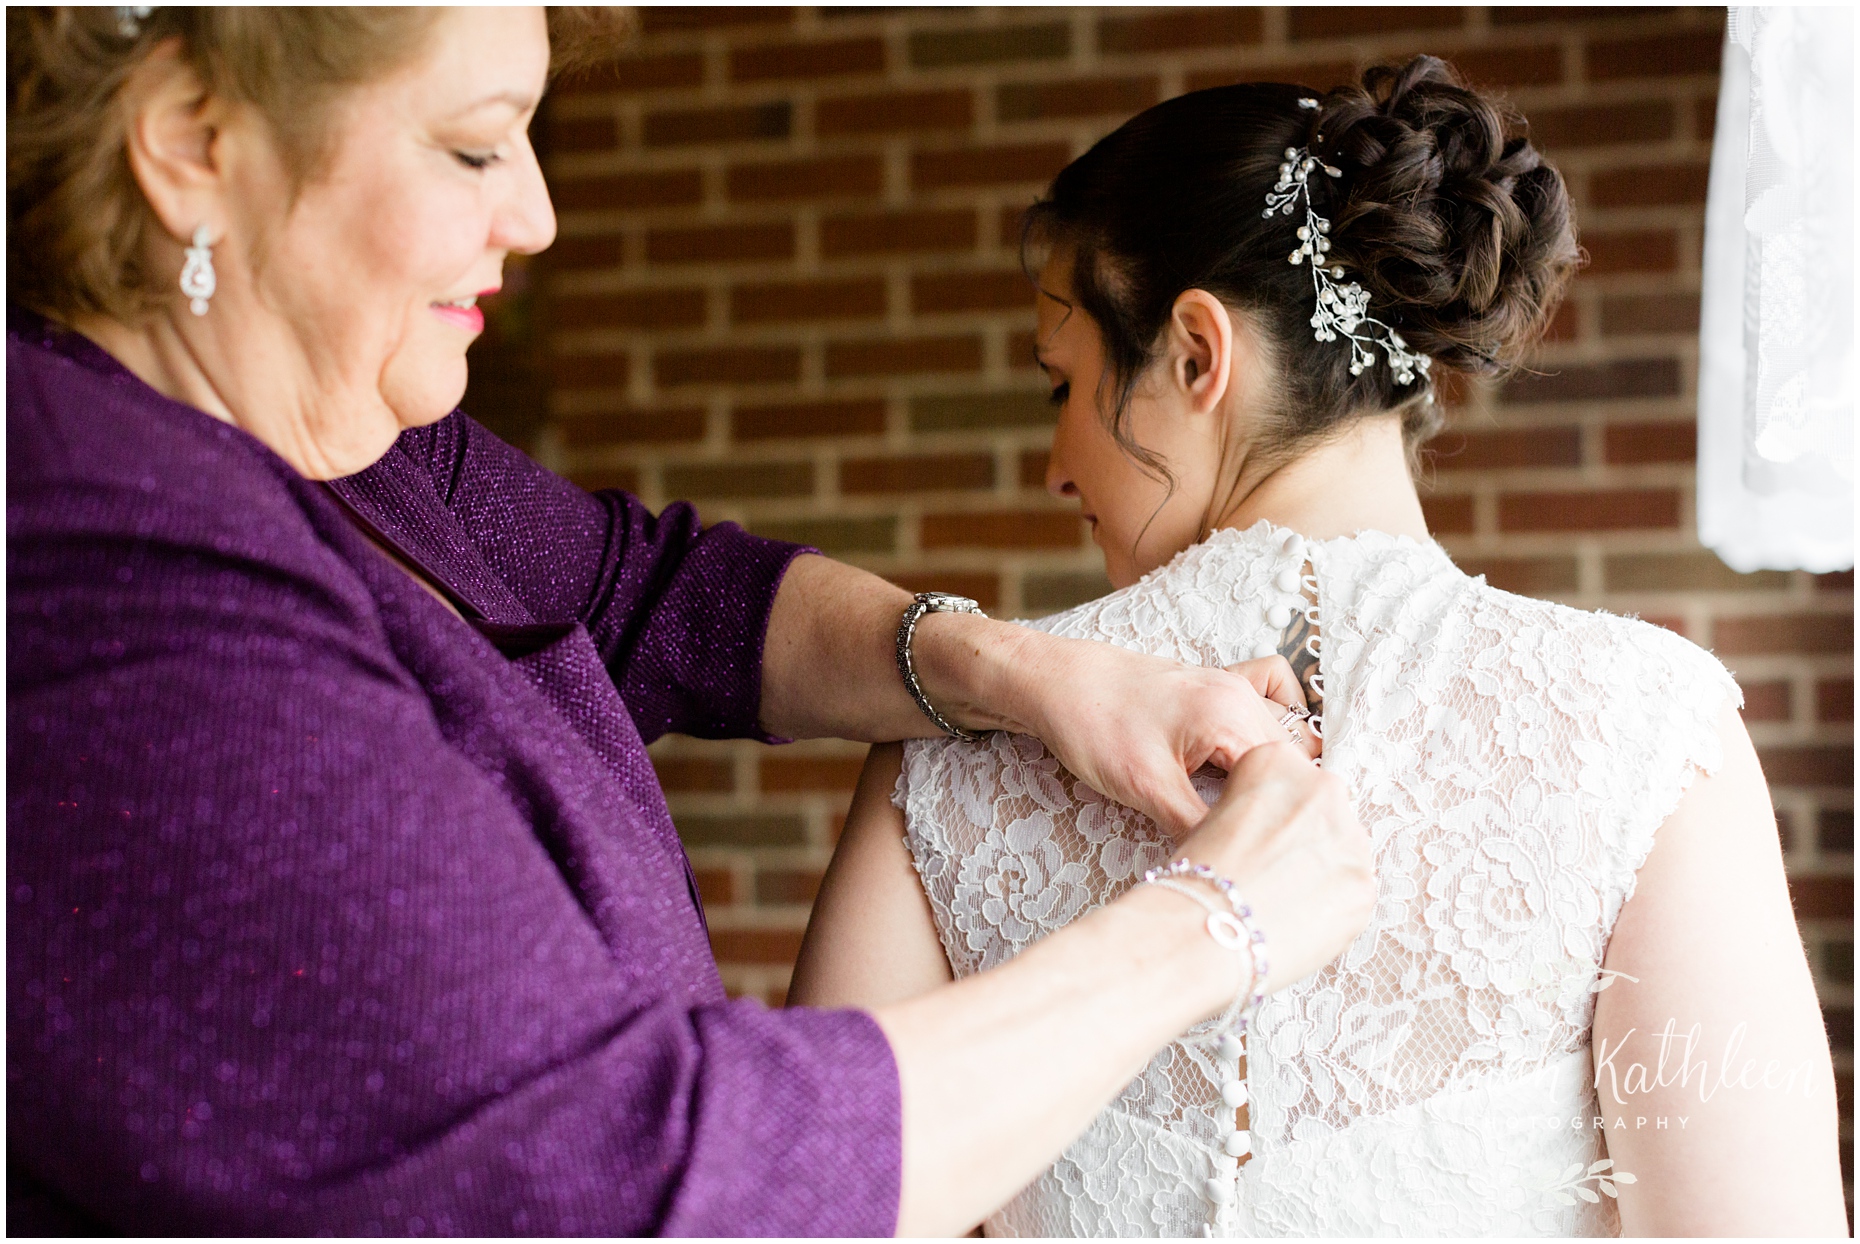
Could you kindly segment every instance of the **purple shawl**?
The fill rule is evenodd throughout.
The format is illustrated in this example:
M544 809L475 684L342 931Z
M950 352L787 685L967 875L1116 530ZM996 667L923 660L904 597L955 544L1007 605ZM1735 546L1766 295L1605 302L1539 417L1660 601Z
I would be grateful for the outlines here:
M723 996L691 877L643 743L668 732L757 738L761 648L773 595L796 548L699 522L684 504L654 516L627 494L581 492L458 414L404 436L377 466L333 486L307 481L250 435L155 393L90 342L16 310L9 313L7 386L8 584L8 1129L13 1231L91 1226L137 1233L889 1234L895 1225L900 1163L897 1071L879 1028L862 1012L775 1011ZM357 528L369 527L447 590L463 622L385 557Z

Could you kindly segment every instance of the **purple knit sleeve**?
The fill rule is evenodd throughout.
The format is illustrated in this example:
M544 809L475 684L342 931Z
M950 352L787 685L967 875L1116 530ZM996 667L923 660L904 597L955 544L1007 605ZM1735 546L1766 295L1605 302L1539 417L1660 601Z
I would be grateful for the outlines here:
M598 900L638 930L676 929L685 894L675 871L639 880L649 858L580 895L551 849L572 817L624 828L628 809L563 761L564 748L439 715L388 636L427 633L451 695L449 714L501 687L519 718L518 676L384 559L355 571L307 534L295 512L222 511L114 485L46 486L14 476L9 498L8 1119L11 1154L62 1200L116 1230L161 1234L888 1234L896 1224L899 1116L896 1071L881 1031L860 1012L774 1012L699 989L660 936L609 945L587 910ZM750 643L755 627L739 620L726 632Z
M540 620L579 619L587 626L646 742L670 731L712 738L749 737L773 741L758 728L763 644L773 599L788 566L804 547L752 536L731 522L704 527L690 504L674 503L655 516L633 496L619 491L587 492L537 464L460 412L434 426L403 437L399 447L425 468L487 562Z

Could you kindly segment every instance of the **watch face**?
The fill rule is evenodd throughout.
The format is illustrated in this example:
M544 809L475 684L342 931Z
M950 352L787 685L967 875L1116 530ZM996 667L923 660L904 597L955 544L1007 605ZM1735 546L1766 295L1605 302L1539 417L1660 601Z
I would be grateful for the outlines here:
M935 592L925 592L918 597L926 604L936 609L955 610L979 610L979 604L973 599L949 593Z

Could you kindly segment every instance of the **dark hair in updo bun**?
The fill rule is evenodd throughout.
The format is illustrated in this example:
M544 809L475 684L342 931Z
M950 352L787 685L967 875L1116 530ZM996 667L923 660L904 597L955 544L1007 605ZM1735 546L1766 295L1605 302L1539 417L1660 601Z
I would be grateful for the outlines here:
M1127 409L1133 386L1152 361L1177 296L1198 287L1257 317L1277 366L1284 396L1265 448L1283 450L1365 415L1399 411L1412 447L1437 430L1439 417L1426 376L1402 386L1378 350L1376 364L1353 376L1348 342L1314 340L1311 271L1288 262L1303 215L1261 215L1287 147L1307 147L1343 175L1310 179L1313 208L1331 222L1331 260L1370 295L1369 311L1442 368L1484 377L1508 372L1542 333L1580 260L1564 180L1522 136L1522 118L1463 85L1444 61L1423 55L1402 66L1370 68L1358 86L1323 93L1285 84L1243 84L1188 93L1144 111L1064 169L1028 215L1023 246L1036 242L1073 247L1072 298L1101 328L1112 385L1112 431L1129 452L1152 468L1161 466L1127 436Z

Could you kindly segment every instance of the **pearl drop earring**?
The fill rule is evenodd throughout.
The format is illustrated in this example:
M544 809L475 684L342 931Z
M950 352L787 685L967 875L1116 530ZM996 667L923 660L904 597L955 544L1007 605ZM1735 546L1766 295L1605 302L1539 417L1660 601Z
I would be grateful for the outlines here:
M194 232L192 242L185 252L186 259L179 281L181 291L190 299L189 307L195 316L203 316L207 313L209 301L216 289L217 280L212 261L210 236L206 224L200 224Z

